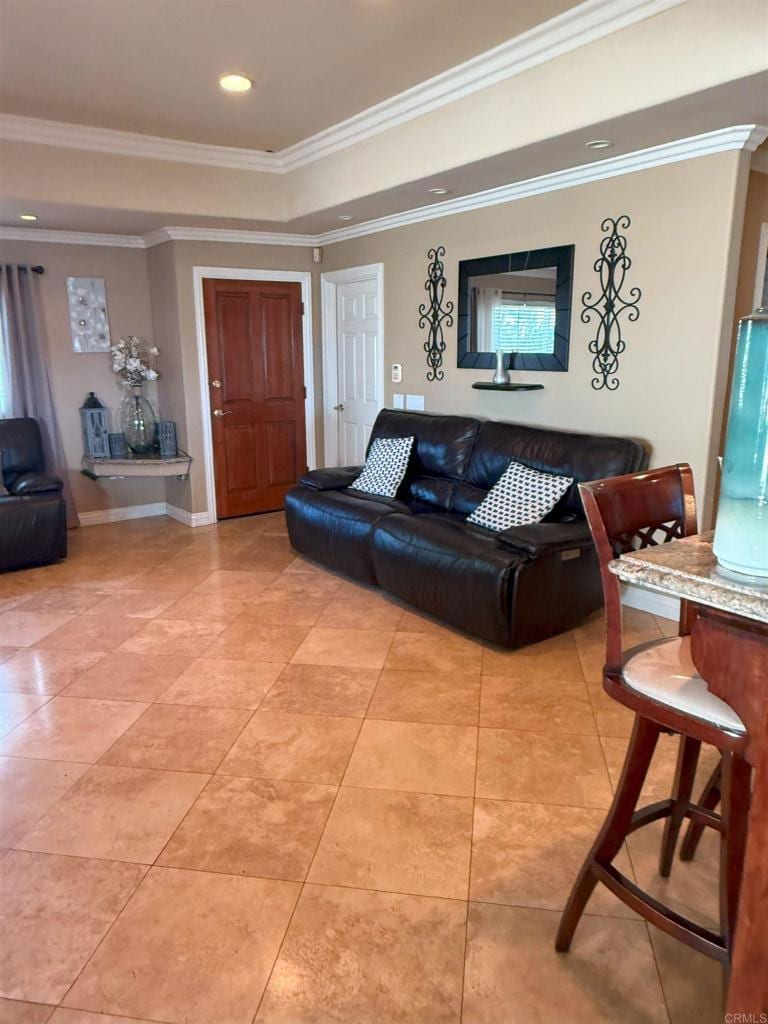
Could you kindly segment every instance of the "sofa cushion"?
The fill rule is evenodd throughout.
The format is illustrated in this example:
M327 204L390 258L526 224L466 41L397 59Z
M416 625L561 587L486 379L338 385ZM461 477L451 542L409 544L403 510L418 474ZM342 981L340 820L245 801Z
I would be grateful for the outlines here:
M21 473L44 470L44 463L40 430L37 420L26 418L0 419L0 447L3 451L3 472L6 486L10 486L14 479Z
M385 409L380 412L372 428L371 442L379 437L414 437L415 441L403 489L403 499L445 510L451 508L457 482L466 472L474 443L479 430L479 421L468 417L406 412Z
M290 541L294 548L331 569L367 583L376 583L370 550L371 537L374 526L381 518L397 513L408 513L408 508L403 502L381 498L370 498L361 493L348 490L313 490L299 485L286 495L285 506Z
M330 467L308 471L299 477L299 484L314 490L323 490L342 489L348 487L361 472L362 466L352 467Z
M479 506L468 516L468 522L496 532L504 531L516 526L539 523L549 514L573 482L571 477L542 472L512 461L497 482L490 490Z
M514 577L518 567L527 561L526 555L497 543L497 538L489 532L470 525L453 514L434 513L408 516L395 514L382 519L376 525L372 539L373 564L379 585L388 591L467 632L498 644L509 643Z
M540 471L570 476L575 480L547 519L560 520L572 516L584 516L577 486L581 482L635 472L645 466L646 454L642 445L629 439L598 435L587 435L515 424L487 421L481 425L465 479L457 488L452 508L467 515L474 511L482 499L481 492L487 491L499 480L512 459Z
M374 439L368 449L365 464L359 476L349 485L351 489L371 495L381 496L387 498L396 498L406 474L414 442L413 436L398 438L387 438L381 437Z
M59 492L63 489L63 481L57 476L43 472L30 472L20 474L15 478L9 492L15 495L29 495Z

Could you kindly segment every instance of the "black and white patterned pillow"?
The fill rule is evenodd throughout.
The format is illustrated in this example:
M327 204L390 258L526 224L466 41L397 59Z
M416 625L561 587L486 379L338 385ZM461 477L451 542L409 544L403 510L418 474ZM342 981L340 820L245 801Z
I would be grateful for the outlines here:
M380 496L394 498L406 474L408 463L415 438L411 436L400 438L378 438L373 441L369 450L364 467L361 473L350 486L353 489Z
M492 487L481 503L466 520L471 523L499 532L518 526L540 522L555 506L573 482L573 478L539 471L512 461L496 484Z

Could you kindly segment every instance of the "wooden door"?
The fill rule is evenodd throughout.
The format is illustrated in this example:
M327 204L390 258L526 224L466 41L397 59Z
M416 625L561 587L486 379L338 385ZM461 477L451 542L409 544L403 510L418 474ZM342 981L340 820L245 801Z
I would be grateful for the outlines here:
M377 278L351 283L342 283L337 286L336 301L338 396L338 465L358 465L363 463L370 432L379 410L380 332Z
M305 397L302 342L302 308L300 284L294 283L205 279L203 283L210 402L212 419L215 479L218 519L282 509L285 494L306 469Z

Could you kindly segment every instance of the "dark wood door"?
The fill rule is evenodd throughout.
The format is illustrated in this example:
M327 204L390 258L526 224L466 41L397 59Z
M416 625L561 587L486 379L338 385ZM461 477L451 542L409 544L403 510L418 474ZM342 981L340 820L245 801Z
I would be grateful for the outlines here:
M306 467L305 400L302 339L302 308L300 284L294 283L204 279L204 300L218 519L281 509L286 494Z

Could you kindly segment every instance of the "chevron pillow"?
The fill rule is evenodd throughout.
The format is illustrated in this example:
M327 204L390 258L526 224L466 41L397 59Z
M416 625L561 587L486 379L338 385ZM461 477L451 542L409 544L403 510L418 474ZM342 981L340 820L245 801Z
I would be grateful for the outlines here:
M405 476L415 437L411 436L400 438L378 438L372 442L362 472L349 487L353 489L380 496L394 498Z
M467 522L498 532L517 526L540 522L555 506L573 482L573 478L535 470L522 464L512 461L496 484L492 487L481 503L467 518Z

